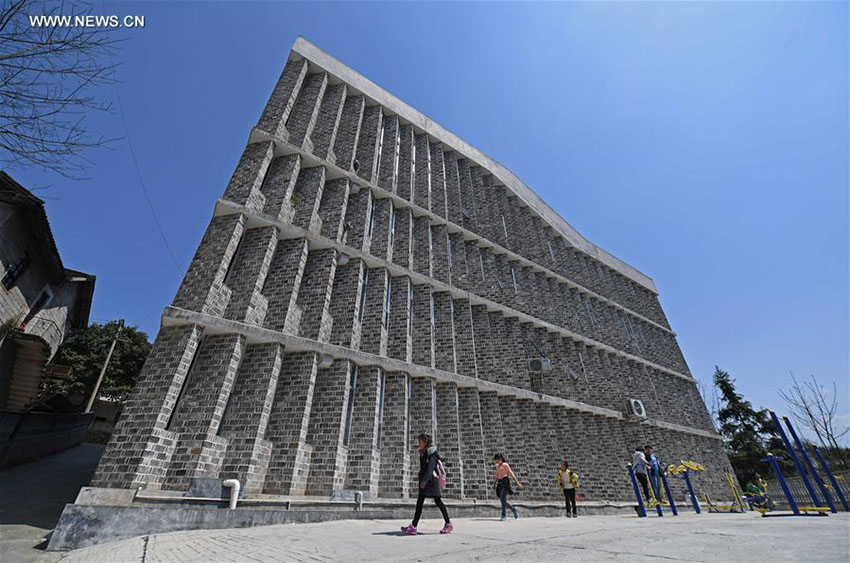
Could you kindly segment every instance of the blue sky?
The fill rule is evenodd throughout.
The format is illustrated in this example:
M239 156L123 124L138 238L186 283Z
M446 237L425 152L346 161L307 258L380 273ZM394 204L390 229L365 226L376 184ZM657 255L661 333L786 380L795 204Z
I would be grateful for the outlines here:
M254 125L299 33L511 169L587 238L652 277L693 373L707 384L716 364L733 373L743 393L757 405L783 410L776 390L790 384L790 373L838 382L842 413L849 422L848 393L848 3L669 3L459 4L135 3L109 2L101 13L145 15L146 28L113 32L128 39L120 49L120 98L129 136L118 113L91 117L91 128L122 139L112 149L90 153L89 181L71 181L34 169L9 170L24 185L40 186L66 266L98 275L93 318L123 318L155 336L163 307L169 304ZM179 265L175 265L156 228L141 191L127 142L132 142L145 186ZM115 90L106 88L103 97L115 101Z

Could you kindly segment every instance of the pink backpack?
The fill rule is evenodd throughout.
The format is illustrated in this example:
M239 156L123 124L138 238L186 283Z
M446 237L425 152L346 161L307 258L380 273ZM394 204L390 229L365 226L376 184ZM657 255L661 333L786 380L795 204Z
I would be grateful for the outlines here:
M440 488L445 487L447 480L447 473L444 465L441 459L438 458L433 476L437 477Z

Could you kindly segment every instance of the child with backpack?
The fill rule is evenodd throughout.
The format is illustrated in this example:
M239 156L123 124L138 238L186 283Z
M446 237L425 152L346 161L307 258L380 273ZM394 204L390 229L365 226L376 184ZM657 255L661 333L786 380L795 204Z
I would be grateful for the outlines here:
M402 527L401 531L409 535L416 535L418 525L422 512L425 498L433 498L444 519L444 527L440 530L440 534L450 534L453 529L447 510L441 499L441 492L440 487L445 485L446 475L445 468L439 457L436 446L432 445L432 438L427 434L421 434L417 437L420 456L420 467L418 477L418 496L414 516L411 525Z
M515 519L518 518L518 514L517 509L510 504L507 499L507 494L513 494L510 483L512 477L516 483L519 490L523 490L523 486L519 481L508 463L506 462L503 454L497 453L493 458L496 470L496 491L501 501L501 521L506 521L506 509L510 508Z
M570 469L567 461L563 461L557 475L557 482L563 493L565 500L566 516L576 518L577 514L575 495L577 489L579 485L579 475Z

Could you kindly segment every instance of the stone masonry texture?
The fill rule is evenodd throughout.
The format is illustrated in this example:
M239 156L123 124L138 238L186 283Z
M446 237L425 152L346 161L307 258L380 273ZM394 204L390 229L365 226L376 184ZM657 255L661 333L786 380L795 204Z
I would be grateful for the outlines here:
M710 469L693 476L697 491L725 499L729 462L652 284L638 273L575 242L561 225L488 158L299 38L243 151L233 155L235 170L221 190L223 196L200 243L93 478L93 486L187 491L196 477L239 478L247 495L331 496L343 491L361 491L373 498L409 498L417 496L417 434L431 434L450 475L443 495L458 499L494 499L492 455L504 454L525 486L516 500L559 501L556 470L564 459L582 476L582 499L626 501L633 495L624 465L635 448L650 442L664 464L694 459ZM641 400L647 417L632 416L628 401ZM675 496L685 495L680 480L672 479Z

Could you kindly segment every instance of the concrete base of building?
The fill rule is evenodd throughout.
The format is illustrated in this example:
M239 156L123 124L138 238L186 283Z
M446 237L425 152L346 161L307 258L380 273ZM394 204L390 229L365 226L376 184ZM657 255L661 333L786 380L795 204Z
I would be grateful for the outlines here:
M339 520L371 519L390 520L411 518L415 507L415 499L340 501L306 497L274 497L261 495L257 498L241 499L236 509L229 509L227 500L184 496L169 492L85 487L75 503L66 506L51 536L47 549L51 551L66 551L143 535L190 530L240 528L281 524L312 523ZM492 517L500 512L500 504L496 501L451 500L444 499L452 518ZM561 517L564 512L563 503L514 501L521 517ZM635 510L634 503L614 502L585 502L578 505L579 514L628 514ZM423 518L440 518L439 512L429 499L424 507Z

